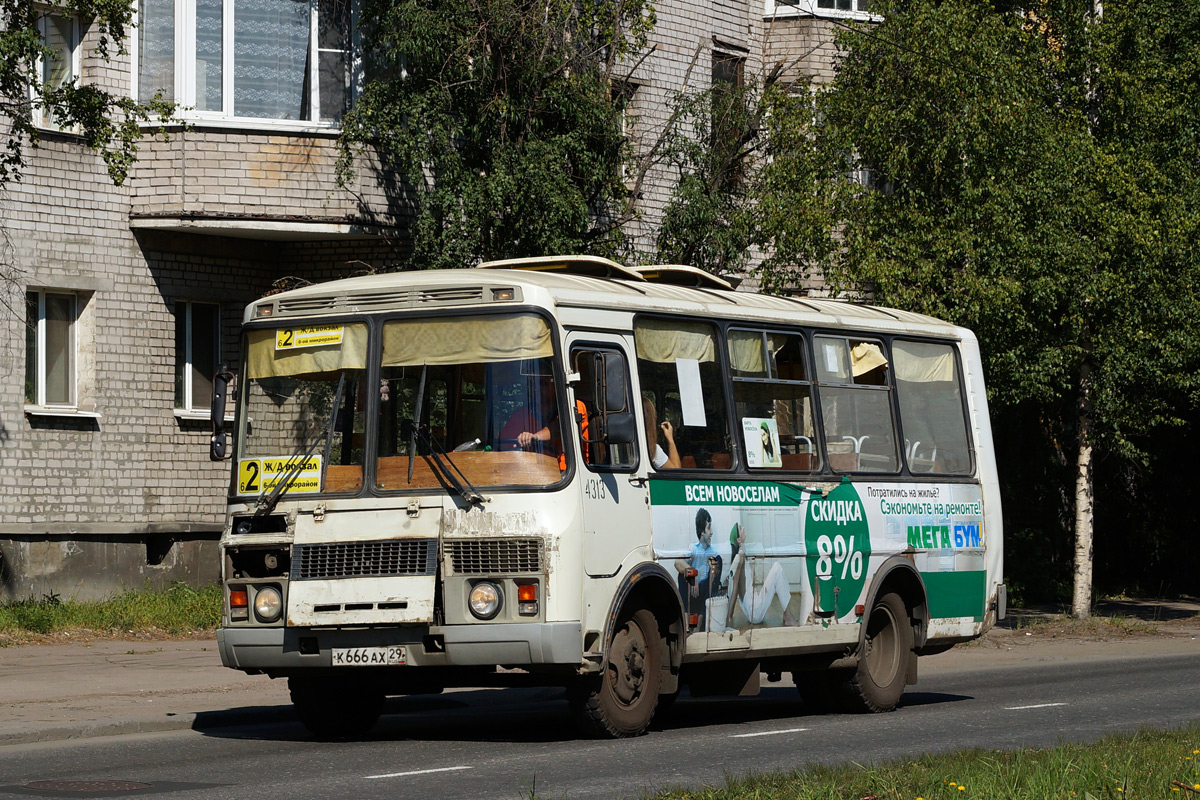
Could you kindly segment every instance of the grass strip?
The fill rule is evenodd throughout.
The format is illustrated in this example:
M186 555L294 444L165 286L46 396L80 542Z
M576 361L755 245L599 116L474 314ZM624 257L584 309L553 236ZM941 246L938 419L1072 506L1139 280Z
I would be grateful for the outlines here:
M42 635L78 631L91 631L103 634L128 633L177 635L213 630L219 623L222 607L222 591L217 585L196 589L180 583L174 583L168 587L125 591L103 600L79 602L62 600L55 594L0 604L0 632L19 639L23 635Z
M971 750L887 762L875 765L810 766L787 773L756 775L743 779L730 779L724 787L666 792L652 796L657 800L1157 800L1176 798L1199 799L1200 790L1200 723L1168 731L1143 730L1132 734L1113 734L1091 744L1065 744L1052 748L1009 751Z

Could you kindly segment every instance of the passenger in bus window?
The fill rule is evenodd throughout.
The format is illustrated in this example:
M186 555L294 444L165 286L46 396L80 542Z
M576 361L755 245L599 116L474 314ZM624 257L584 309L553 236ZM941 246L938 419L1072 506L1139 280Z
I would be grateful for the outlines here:
M659 424L657 420L657 412L653 403L649 398L643 397L643 406L646 429L647 451L651 458L652 465L655 470L664 468L677 469L682 465L674 438L674 428L670 421L665 420ZM668 447L665 452L658 442L657 434L661 431Z

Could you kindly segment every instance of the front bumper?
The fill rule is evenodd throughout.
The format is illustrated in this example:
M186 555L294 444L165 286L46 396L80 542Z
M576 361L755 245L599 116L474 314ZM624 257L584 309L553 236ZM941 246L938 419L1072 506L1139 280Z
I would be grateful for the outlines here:
M582 631L580 622L527 623L363 629L315 629L287 627L222 628L217 631L218 646L224 666L247 671L289 670L332 667L332 649L402 645L407 647L407 667L578 665L582 660ZM427 649L426 645L433 642L437 645Z

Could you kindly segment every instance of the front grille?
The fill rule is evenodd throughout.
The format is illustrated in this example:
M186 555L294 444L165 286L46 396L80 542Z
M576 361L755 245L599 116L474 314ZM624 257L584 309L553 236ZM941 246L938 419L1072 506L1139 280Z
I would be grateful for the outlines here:
M476 540L446 540L444 547L450 566L455 574L538 573L543 571L543 544L541 539L498 539Z
M434 575L436 568L437 539L405 539L324 544L298 544L293 546L293 580L424 575Z

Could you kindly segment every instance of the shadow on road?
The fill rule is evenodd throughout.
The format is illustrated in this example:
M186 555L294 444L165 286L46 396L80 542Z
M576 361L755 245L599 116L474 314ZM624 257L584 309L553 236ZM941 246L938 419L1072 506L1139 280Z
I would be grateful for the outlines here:
M444 694L390 698L379 722L361 741L396 741L550 743L582 739L570 716L565 690L555 688L534 689L502 689L449 692ZM673 704L656 715L652 731L700 729L720 725L732 725L819 717L807 710L793 686L764 688L758 696L737 698L691 698L685 689ZM198 714L193 728L206 736L225 739L273 741L314 741L289 706L274 706ZM911 692L904 694L900 707L918 707L971 700L967 696L941 693Z

